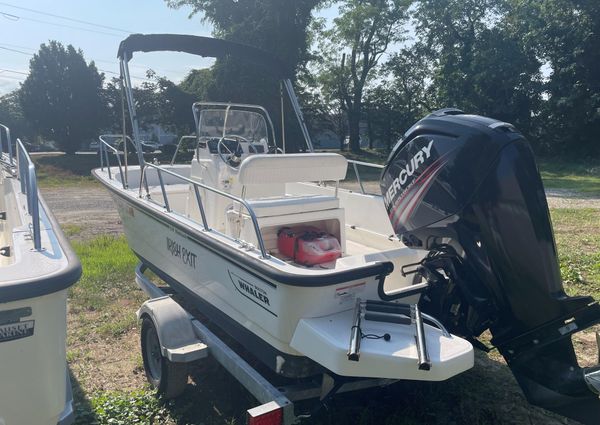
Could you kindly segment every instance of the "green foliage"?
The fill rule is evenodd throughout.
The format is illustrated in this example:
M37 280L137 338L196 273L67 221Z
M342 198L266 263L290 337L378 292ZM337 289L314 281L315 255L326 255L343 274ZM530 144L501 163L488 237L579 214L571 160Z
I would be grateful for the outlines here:
M600 56L600 3L596 1L566 0L541 0L537 1L511 0L512 9L508 17L516 28L522 42L538 55L551 72L543 87L547 98L540 111L539 137L542 149L546 152L558 154L577 154L586 153L596 155L600 154Z
M156 397L155 391L145 390L138 390L130 392L109 392L101 393L91 397L88 410L84 410L78 411L76 424L84 424L95 423L101 425L107 424L114 425L145 424L159 424L174 423L170 419L168 410L160 399Z
M471 113L486 115L515 124L523 131L529 132L531 127L531 112L538 108L541 92L539 69L540 64L535 55L523 46L519 38L504 21L506 6L505 1L487 0L420 0L414 15L417 23L418 46L423 53L431 58L432 70L432 84L436 93L434 107L457 107Z
M193 14L202 14L203 18L213 24L215 36L225 39L261 48L282 60L292 76L303 66L308 58L307 52L308 38L307 30L311 17L311 11L323 0L255 0L233 1L211 0L165 0L170 7L192 6ZM183 85L184 91L188 85L194 94L203 94L203 100L235 102L257 104L264 106L272 117L277 117L280 112L279 82L261 67L247 63L242 63L228 57L218 59L211 70L209 79L207 73L197 73L191 77L197 83ZM286 132L290 132L287 139L292 143L298 143L293 149L299 149L303 146L302 137L296 124L290 119L286 119ZM274 119L277 134L280 134L280 120ZM286 105L286 117L292 118L290 107Z
M61 149L70 154L74 153L83 141L89 140L97 135L99 129L104 123L104 105L101 94L103 79L103 74L99 74L93 62L87 65L81 50L76 50L71 44L66 47L56 41L51 41L47 44L42 44L39 50L30 61L30 72L19 91L19 98L24 117L36 132L48 139L56 141Z
M0 97L0 123L9 127L11 131L11 137L14 143L18 137L22 140L26 138L32 138L33 134L32 130L27 120L24 118L23 113L19 99L19 91L17 90ZM4 142L5 133L3 129L2 137Z
M321 57L317 65L322 91L331 93L330 99L335 99L347 115L350 139L350 149L355 152L360 151L359 138L359 124L362 116L363 94L366 86L373 77L373 72L390 45L403 39L402 27L407 18L407 10L410 2L406 0L348 0L341 3L339 9L339 16L334 19L332 28L326 29L321 25L319 38Z

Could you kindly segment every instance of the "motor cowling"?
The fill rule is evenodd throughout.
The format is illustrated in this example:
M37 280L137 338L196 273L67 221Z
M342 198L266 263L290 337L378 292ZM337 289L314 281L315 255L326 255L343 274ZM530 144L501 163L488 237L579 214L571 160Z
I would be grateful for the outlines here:
M422 299L422 310L446 319L448 327L472 339L488 328L493 334L492 342L506 359L530 402L584 422L595 423L600 415L600 402L588 377L598 369L580 369L569 336L600 321L600 307L591 297L567 297L562 286L556 248L544 189L530 146L522 134L511 125L497 120L463 113L455 109L446 109L432 113L414 125L395 146L382 173L381 188L387 212L395 232L406 246L430 251L418 270L430 281L430 293Z

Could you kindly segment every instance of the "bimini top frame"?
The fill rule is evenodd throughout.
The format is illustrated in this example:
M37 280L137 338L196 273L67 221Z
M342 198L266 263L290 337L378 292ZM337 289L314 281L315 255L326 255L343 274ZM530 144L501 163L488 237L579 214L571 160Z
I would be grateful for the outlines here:
M272 55L260 49L254 47L228 41L206 37L175 34L134 34L121 41L118 52L122 89L126 98L133 131L133 139L137 150L140 167L144 167L145 163L141 147L138 119L136 113L128 64L135 52L175 51L206 57L220 58L229 56L259 65L267 72L280 80L283 94L283 87L287 93L303 134L308 151L313 152L312 142L290 79L293 73L284 63Z

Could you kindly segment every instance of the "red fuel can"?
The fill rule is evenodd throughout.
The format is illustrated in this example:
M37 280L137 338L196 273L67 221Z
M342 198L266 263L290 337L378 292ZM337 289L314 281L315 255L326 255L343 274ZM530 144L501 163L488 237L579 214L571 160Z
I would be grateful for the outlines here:
M334 261L341 256L341 247L337 238L313 226L298 226L294 227L284 227L278 231L278 250L284 256L292 258L295 263L310 266Z

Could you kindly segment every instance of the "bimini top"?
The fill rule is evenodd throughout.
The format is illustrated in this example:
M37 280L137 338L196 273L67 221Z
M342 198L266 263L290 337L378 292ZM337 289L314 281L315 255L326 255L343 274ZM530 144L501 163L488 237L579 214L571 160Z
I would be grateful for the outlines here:
M198 36L175 34L132 34L121 42L118 51L118 58L128 61L132 58L133 52L176 51L207 57L221 58L229 56L257 64L263 67L274 76L283 79L289 77L291 73L281 60L266 51L250 46L220 39Z

